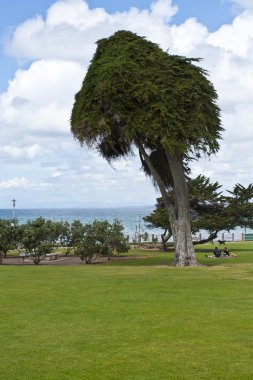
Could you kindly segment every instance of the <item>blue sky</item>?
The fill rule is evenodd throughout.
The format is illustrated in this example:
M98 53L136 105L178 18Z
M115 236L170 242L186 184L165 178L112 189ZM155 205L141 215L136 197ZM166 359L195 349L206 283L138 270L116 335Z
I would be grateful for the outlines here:
M220 27L222 24L231 22L233 18L233 10L229 1L225 0L175 0L174 4L178 5L179 10L172 20L174 23L179 24L189 17L195 17L201 22L207 26L210 31L213 31ZM39 15L46 16L47 9L56 1L53 0L9 0L6 2L1 1L0 10L0 33L3 39L13 28L27 19ZM87 1L91 8L95 8L100 7L105 8L108 12L127 11L131 7L136 7L140 9L144 9L149 7L152 1L148 0L133 0L121 1L115 0L111 1L105 0L90 0ZM11 57L6 56L5 52L1 48L2 76L0 84L0 91L6 87L9 78L15 71L18 63Z
M179 14L174 18L175 22L181 22L185 19L193 16L198 18L202 22L209 26L212 30L223 24L231 21L233 16L233 12L231 9L231 3L226 0L177 0L173 2L179 6ZM6 2L1 1L0 24L0 32L3 33L5 31L6 27L13 26L37 14L41 14L45 16L48 7L55 2L51 0L21 0L9 0ZM101 7L105 8L108 12L125 11L132 7L136 7L140 9L144 9L149 7L152 1L148 0L128 0L120 1L116 0L112 1L108 0L89 0L88 2L91 8Z
M162 48L175 54L202 57L203 67L207 69L218 93L225 133L221 142L221 149L217 156L193 164L192 171L193 176L203 173L229 190L237 182L247 185L252 182L251 165L253 157L251 152L252 128L248 121L253 119L252 111L253 91L252 75L253 59L253 8L251 0L129 0L125 1L85 0L11 0L0 3L0 29L1 41L0 52L1 66L0 89L0 157L1 163L0 186L0 208L8 208L13 197L17 198L19 207L71 207L135 205L153 205L158 194L139 169L140 165L137 158L116 162L113 169L94 152L80 147L70 134L69 119L74 97L80 86L95 49L95 41L120 29L131 30L159 44Z

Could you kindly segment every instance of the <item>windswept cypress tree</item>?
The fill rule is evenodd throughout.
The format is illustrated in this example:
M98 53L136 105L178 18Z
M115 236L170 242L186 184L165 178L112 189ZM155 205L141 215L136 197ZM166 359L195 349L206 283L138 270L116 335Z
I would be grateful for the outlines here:
M71 118L72 132L81 144L97 150L109 161L130 154L134 146L138 148L144 171L151 175L163 198L169 217L175 242L175 257L174 264L178 266L197 265L191 236L189 199L185 176L189 170L188 163L190 159L198 157L203 153L209 155L218 151L219 146L218 142L222 128L220 124L219 109L216 103L217 95L204 70L197 65L200 59L192 59L168 54L157 45L129 31L119 31L109 38L98 41L96 52L89 67L81 89L76 95ZM174 198L170 197L168 190L173 190Z

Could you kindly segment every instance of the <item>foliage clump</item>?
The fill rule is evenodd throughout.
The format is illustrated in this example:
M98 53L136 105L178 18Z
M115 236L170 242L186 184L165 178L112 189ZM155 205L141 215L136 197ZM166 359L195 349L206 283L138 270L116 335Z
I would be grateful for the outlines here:
M37 266L44 259L46 255L54 252L56 248L63 248L66 255L71 253L80 256L81 260L89 264L99 256L107 256L109 259L114 253L127 252L129 247L128 246L127 239L124 235L124 228L121 222L116 218L111 224L106 220L97 220L83 225L78 219L71 223L67 222L56 222L40 217L34 220L28 220L25 224L19 225L17 221L13 222L8 220L0 220L0 258L5 257L10 250L16 248L24 250L32 259Z
M80 255L81 260L85 260L86 264L89 264L95 259L99 256L107 256L109 260L114 252L128 252L128 246L127 241L123 233L123 227L119 220L115 219L112 224L105 220L96 220L91 223L86 224L84 227L84 233L82 237L78 243L76 247L75 254Z
M233 190L227 190L228 194L225 196L221 190L221 185L217 182L212 183L209 178L199 174L195 179L188 179L189 199L191 209L192 227L192 234L200 233L201 230L207 231L209 235L207 238L192 242L194 245L205 243L212 241L217 238L220 231L228 231L233 230L238 227L244 228L246 234L247 228L253 229L253 183L245 187L240 184L235 184ZM162 198L157 198L155 208L150 215L148 215L143 218L146 223L148 228L161 228L165 232L161 235L164 251L167 247L166 243L171 236L171 225L165 207L164 202Z
M208 79L206 71L197 65L199 60L169 54L161 49L155 44L128 31L119 31L109 38L98 41L96 52L92 60L81 89L76 95L71 120L73 134L80 142L96 147L108 160L131 152L131 144L135 141L142 140L151 148L162 142L170 152L186 154L192 151L210 153L216 152L219 146L218 141L222 129L219 122L219 109L216 103L217 96L213 86Z

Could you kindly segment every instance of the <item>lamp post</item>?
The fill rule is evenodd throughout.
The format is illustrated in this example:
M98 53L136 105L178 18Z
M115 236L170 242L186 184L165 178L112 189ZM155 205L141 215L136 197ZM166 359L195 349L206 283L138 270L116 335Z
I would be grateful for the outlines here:
M13 205L13 219L15 219L15 208L16 204L16 200L15 197L12 201Z

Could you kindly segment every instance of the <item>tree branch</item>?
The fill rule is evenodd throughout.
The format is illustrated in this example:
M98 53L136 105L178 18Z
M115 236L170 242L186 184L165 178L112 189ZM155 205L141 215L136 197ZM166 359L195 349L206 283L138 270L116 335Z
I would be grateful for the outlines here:
M202 239L198 241L194 241L193 244L193 245L202 244L209 242L218 237L217 236L219 230L214 231L216 232L211 233L207 239Z

